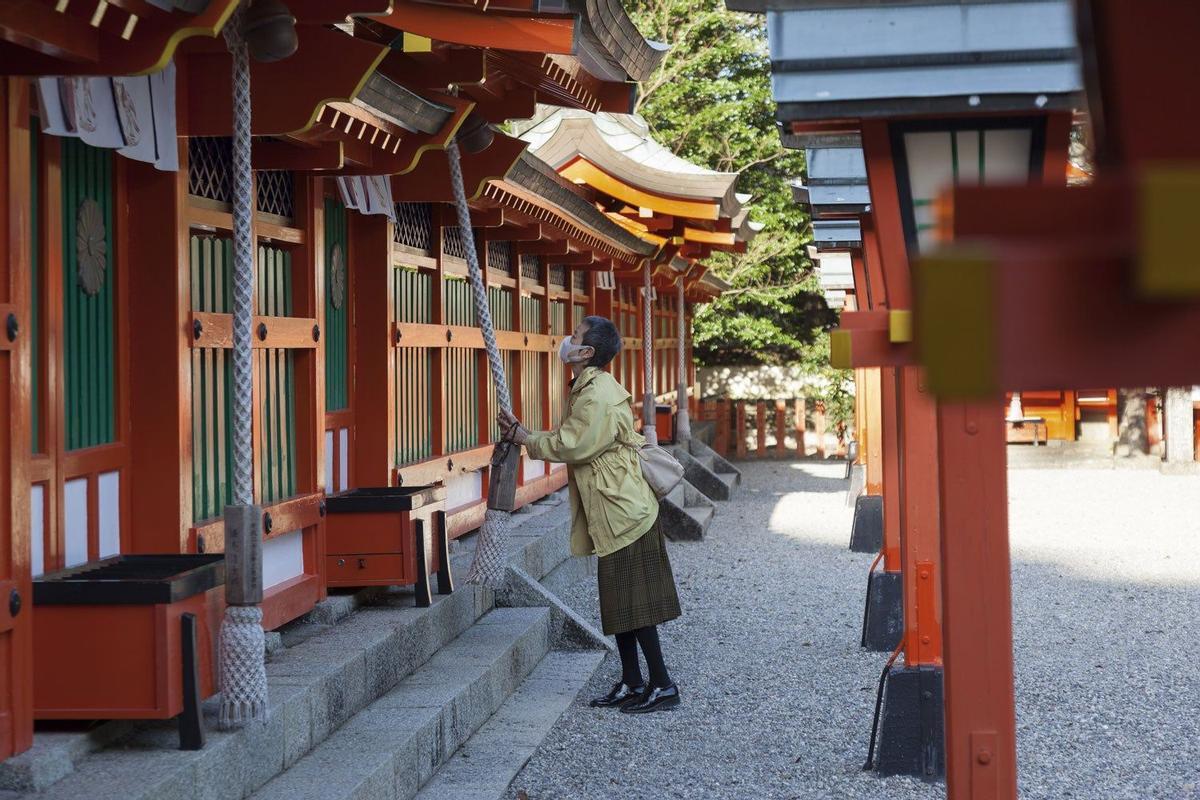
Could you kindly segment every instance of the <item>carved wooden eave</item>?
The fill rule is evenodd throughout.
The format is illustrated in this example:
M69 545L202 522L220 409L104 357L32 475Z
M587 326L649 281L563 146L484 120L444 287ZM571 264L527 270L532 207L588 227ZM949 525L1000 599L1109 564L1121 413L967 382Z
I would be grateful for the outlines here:
M431 132L413 131L375 113L371 108L359 103L332 103L322 108L316 124L305 132L289 137L298 142L309 145L336 142L340 144L345 155L344 163L335 171L343 175L402 175L413 171L426 154L441 151L449 144L472 108L472 104L455 98L441 97L439 102L425 101L440 109L441 125Z
M269 63L251 62L252 108L252 134L276 136L304 132L315 124L323 107L332 102L349 102L359 95L388 51L385 47L351 37L338 30L316 25L297 25L299 48L294 55L281 61ZM188 113L179 115L179 134L189 136L228 136L232 129L231 60L222 43L212 40L191 40L181 49L179 79L187 84Z
M665 45L649 41L639 33L620 0L560 0L556 3L543 3L542 8L560 8L577 13L581 20L580 44L575 54L592 75L607 81L647 80L659 64L668 49Z
M397 202L453 202L448 161L444 150L429 150L419 160L414 168L406 174L392 177L393 199ZM464 187L469 200L474 200L482 194L489 181L502 179L511 171L525 149L525 142L497 132L491 145L480 153L474 154L463 151L461 157Z
M589 182L592 177L606 176L617 183L607 191L632 205L649 207L664 213L710 220L734 216L742 209L734 189L738 175L705 169L676 156L651 138L646 124L637 117L609 114L590 114L559 108L537 120L523 131L522 137L530 142L532 152L563 174Z
M476 6L442 3L428 3L417 0L394 0L393 13L376 21L397 31L457 45L543 54L548 53L570 54L575 51L580 22L577 16L569 13L528 11L505 9L485 10Z
M534 220L557 227L592 250L620 259L627 263L633 263L653 254L656 248L615 223L550 169L533 157L523 153L505 179L491 181L483 196L496 202L521 204L520 210Z
M2 0L0 8L0 71L10 75L140 75L160 71L172 59L181 43L194 37L216 37L240 0L208 0L199 11L192 13L176 8L168 10L143 0L110 0L100 3L70 3L59 0Z

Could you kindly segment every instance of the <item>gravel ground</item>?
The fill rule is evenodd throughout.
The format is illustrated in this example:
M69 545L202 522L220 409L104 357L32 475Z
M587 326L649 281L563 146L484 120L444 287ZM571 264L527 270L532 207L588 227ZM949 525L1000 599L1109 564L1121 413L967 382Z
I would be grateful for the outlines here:
M510 786L510 799L523 789L531 800L623 798L941 798L943 786L862 772L878 673L885 656L862 652L857 645L868 557L846 550L850 520L840 465L808 461L745 463L745 484L737 501L722 505L706 542L669 545L685 615L661 629L668 662L685 700L677 712L636 717L587 708L586 698L606 690L620 669L613 655ZM1200 637L1200 517L1191 512L1200 501L1200 478L1141 472L1056 470L1010 472L1013 539L1021 796L1025 798L1149 798L1200 800L1199 668L1192 652ZM579 612L598 621L596 587L584 580L567 599Z

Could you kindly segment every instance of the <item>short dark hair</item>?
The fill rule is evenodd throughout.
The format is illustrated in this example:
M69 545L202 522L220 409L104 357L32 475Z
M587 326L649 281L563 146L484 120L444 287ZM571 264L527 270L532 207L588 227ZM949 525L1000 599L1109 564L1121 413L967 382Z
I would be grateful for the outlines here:
M582 345L591 347L595 350L592 359L588 362L588 366L599 368L604 368L615 358L622 348L622 338L614 323L605 317L597 316L586 316L583 321L587 324L588 329L582 338Z

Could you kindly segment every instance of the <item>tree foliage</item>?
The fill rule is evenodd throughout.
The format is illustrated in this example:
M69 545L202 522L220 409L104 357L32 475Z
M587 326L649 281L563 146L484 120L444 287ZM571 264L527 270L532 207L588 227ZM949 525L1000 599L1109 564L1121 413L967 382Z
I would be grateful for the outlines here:
M647 120L656 139L682 157L708 168L739 173L737 191L753 195L751 219L766 225L742 255L716 254L708 261L715 272L733 286L731 292L696 313L694 351L700 364L798 364L833 377L827 365L827 331L837 320L826 305L805 248L812 236L806 211L793 202L790 184L804 169L803 152L783 150L774 116L764 18L760 16L728 12L720 0L632 0L626 5L644 35L670 46L659 70L641 85L637 109Z

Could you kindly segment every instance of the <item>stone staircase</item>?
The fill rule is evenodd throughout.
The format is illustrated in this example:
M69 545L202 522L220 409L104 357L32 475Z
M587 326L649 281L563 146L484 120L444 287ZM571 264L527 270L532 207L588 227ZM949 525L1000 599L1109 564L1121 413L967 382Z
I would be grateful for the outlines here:
M741 481L740 471L701 440L693 439L687 442L673 445L668 448L685 469L685 480L710 499L716 501L729 501L733 498Z
M228 733L215 730L215 702L205 703L206 747L199 751L179 751L175 723L106 723L87 731L36 734L33 749L0 765L0 800L276 800L378 800L414 797L425 786L423 797L499 798L546 733L603 661L607 641L588 624L559 602L547 585L564 587L592 573L595 559L569 559L569 519L563 491L517 514L512 538L509 588L501 595L462 583L453 595L436 596L430 608L416 608L409 589L373 590L331 597L311 614L269 638L270 721ZM473 537L456 542L452 562L456 576L465 576L474 549Z
M715 513L715 504L703 493L685 479L667 496L660 500L659 513L663 532L669 539L691 541L703 539Z

